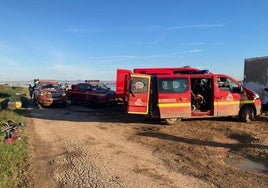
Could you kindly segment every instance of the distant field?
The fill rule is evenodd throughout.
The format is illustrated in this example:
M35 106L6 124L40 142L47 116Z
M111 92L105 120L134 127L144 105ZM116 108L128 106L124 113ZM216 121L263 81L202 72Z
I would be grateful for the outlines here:
M32 86L33 84L33 80L28 80L30 81L0 81L0 85L6 85L20 87L28 87L30 83ZM58 82L63 84L68 83L66 84L70 85L78 83L86 81L84 80L57 80ZM110 87L112 88L110 89L115 89L115 81L111 81L107 80L109 81L104 80L104 81L101 80L101 82L103 82L107 85Z

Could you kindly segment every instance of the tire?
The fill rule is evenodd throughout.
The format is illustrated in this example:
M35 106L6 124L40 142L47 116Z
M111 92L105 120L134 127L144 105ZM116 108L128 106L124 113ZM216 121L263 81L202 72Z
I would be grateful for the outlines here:
M37 103L37 108L40 109L44 108L44 106L38 102Z
M177 124L180 120L180 118L167 118L166 120L165 118L165 123L168 125L173 125Z
M247 123L253 121L255 118L255 116L253 108L250 106L245 106L240 110L239 117L241 122L245 122Z
M67 102L65 102L60 105L62 107L66 107L67 106Z
M93 98L90 104L91 107L95 108L100 107L101 104L99 99L95 97L96 98Z

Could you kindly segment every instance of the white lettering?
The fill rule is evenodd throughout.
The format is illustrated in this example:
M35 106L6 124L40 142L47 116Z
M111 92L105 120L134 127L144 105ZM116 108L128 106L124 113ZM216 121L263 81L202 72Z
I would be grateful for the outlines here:
M135 102L136 107L137 106L141 106L143 103L141 99L137 99Z
M176 98L168 98L166 99L159 99L158 102L161 103L175 103L176 102Z

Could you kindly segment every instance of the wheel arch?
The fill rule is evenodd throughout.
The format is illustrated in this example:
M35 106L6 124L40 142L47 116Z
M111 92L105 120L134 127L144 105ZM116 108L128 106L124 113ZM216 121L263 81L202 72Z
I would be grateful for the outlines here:
M254 104L245 104L242 106L241 107L239 111L239 115L240 115L241 111L246 108L252 108L254 113L254 117L256 117L257 112L256 108Z
M239 116L240 121L245 122L249 122L255 119L256 117L256 115L257 111L255 106L253 105L255 104L246 104L244 105L240 108L238 116Z

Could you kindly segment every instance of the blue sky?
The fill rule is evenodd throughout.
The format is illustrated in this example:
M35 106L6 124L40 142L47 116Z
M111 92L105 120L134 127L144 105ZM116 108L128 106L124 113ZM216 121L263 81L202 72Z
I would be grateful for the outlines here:
M0 0L0 80L5 81L31 80L35 78L46 79L69 80L88 79L115 80L117 67L131 69L141 67L179 67L187 65L204 69L208 69L213 72L227 74L237 79L243 79L244 59L248 58L268 55L268 1L263 0L159 0L31 0Z

